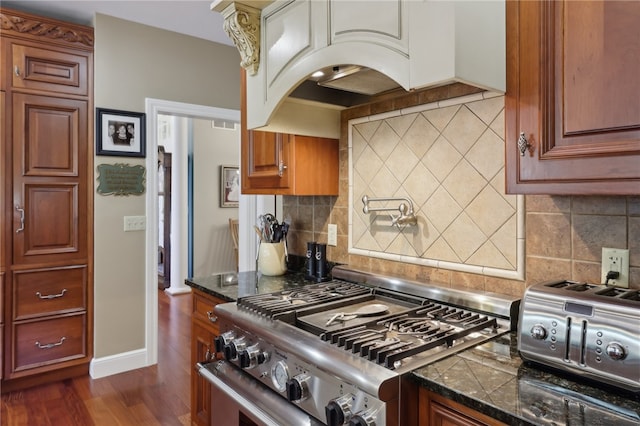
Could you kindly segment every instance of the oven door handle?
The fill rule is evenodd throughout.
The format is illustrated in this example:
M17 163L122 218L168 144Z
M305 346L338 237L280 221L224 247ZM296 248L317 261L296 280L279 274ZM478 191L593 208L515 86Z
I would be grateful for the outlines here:
M248 413L258 421L260 426L280 426L284 424L307 426L314 426L325 425L300 409L252 377L244 373L225 361L216 361L208 364L197 363L199 374L212 384L217 390L222 392L243 408L243 412Z

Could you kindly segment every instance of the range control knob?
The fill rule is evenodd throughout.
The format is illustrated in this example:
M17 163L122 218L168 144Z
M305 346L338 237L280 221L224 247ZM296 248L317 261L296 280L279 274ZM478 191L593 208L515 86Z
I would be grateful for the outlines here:
M540 340L545 340L548 334L546 329L543 325L539 324L535 324L531 329L531 336L535 339Z
M244 350L246 344L244 338L238 338L233 340L224 346L223 350L225 358L228 361L236 360L240 351Z
M375 419L376 411L372 407L371 409L364 411L359 412L354 415L349 421L348 426L375 426L376 424Z
M354 415L349 421L348 425L351 426L375 426L375 421L372 420L369 416L359 415Z
M325 407L325 413L328 426L340 426L344 424L346 420L351 416L351 406L353 399L351 393L330 401Z
M292 402L297 402L301 401L305 399L309 396L309 392L308 387L309 376L302 374L298 375L287 381L286 386L287 399Z
M607 346L605 350L607 355L614 360L623 360L627 355L626 351L623 346L619 343L615 342L610 342Z
M224 346L230 343L234 338L234 333L230 331L221 334L214 339L214 343L215 351L218 353L222 353L224 349Z
M253 368L260 364L264 363L268 358L267 353L261 352L257 343L245 349L240 351L238 355L240 367L243 368Z

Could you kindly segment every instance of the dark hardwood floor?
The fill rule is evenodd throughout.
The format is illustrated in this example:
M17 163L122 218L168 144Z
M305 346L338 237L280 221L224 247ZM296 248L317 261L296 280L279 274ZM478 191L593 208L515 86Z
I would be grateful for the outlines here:
M87 376L62 381L2 395L0 425L6 426L49 425L53 426L128 425L190 425L190 337L191 332L190 323L192 300L190 294L170 296L159 290L158 320L159 324L158 343L158 364L153 366L94 380Z

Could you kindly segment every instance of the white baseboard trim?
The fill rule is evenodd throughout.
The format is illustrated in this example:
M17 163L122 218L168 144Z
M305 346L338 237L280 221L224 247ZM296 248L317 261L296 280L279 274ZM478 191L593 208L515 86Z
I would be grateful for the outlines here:
M171 295L176 295L189 293L192 291L191 287L186 286L182 286L178 287L170 286L164 290L166 294L167 293Z
M148 366L147 357L147 349L140 349L132 351L104 357L98 359L94 358L91 362L89 372L91 378L96 379L124 372Z

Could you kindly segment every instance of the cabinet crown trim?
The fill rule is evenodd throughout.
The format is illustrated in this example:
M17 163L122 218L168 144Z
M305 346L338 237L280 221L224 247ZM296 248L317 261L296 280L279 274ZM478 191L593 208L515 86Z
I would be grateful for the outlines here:
M64 42L69 45L75 45L80 44L89 47L94 47L94 36L92 27L77 26L70 24L61 25L57 23L52 22L27 14L19 14L13 11L3 10L0 13L0 27L3 32L22 34L27 34L38 37Z

